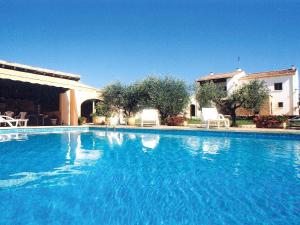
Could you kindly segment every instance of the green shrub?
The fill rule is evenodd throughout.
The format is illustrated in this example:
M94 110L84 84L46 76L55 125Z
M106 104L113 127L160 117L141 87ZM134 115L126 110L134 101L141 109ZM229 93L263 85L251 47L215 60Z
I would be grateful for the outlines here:
M182 116L172 116L174 117L170 117L166 119L166 124L169 126L183 126L185 121L187 121L187 118Z
M288 121L288 117L286 116L257 116L255 117L254 117L253 121L256 125L257 128L281 128L283 127L283 123Z

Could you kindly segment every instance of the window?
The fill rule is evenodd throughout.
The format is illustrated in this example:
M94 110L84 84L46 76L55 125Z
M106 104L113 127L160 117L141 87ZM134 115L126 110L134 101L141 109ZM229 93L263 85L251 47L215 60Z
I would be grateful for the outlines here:
M278 102L278 107L282 108L283 106L283 102Z
M274 83L274 90L282 90L282 83Z

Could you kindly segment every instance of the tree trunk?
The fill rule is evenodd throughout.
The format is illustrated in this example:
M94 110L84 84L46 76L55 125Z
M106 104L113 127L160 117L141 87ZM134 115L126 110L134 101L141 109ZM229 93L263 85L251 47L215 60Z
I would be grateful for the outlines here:
M236 111L234 108L233 111L232 109L230 113L232 121L231 126L232 127L237 127L236 116Z
M166 115L161 115L161 123L162 125L166 125L168 116Z

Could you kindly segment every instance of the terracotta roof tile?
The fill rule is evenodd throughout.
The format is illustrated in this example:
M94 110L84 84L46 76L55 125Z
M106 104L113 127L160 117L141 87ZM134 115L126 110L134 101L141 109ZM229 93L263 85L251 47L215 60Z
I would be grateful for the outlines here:
M266 78L271 77L284 76L295 75L296 69L286 69L284 70L271 71L263 72L259 72L250 74L245 77L241 78L241 80L247 80L251 79Z
M236 75L242 72L242 71L237 70L235 71L226 73L222 73L209 75L202 77L201 77L197 80L198 82L205 81L213 80L222 79L231 78Z

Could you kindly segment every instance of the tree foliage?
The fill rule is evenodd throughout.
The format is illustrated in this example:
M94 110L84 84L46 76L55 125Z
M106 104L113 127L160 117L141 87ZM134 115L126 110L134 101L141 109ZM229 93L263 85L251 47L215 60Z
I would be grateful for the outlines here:
M202 83L201 87L196 88L196 98L198 101L201 108L204 107L212 107L213 105L216 101L220 101L222 99L227 95L226 91L222 90L223 89L218 88L216 84L212 82L207 82L203 84Z
M102 94L103 98L104 104L108 104L112 110L118 110L123 109L126 115L129 116L141 109L146 108L153 108L157 109L160 113L163 124L168 117L175 116L183 112L188 103L189 99L189 91L187 86L184 81L178 80L172 77L156 78L158 77L149 77L141 81L128 85L123 85L119 82L105 87Z
M138 96L139 94L138 90L139 90L137 85L135 84L131 84L129 85L124 87L123 100L123 109L126 116L131 116L139 110L139 100Z
M157 109L160 113L162 122L165 123L165 121L168 117L175 116L183 112L189 101L189 93L188 88L185 82L181 80L176 79L172 77L166 76L168 77L161 78L153 77L149 77L138 84L139 86L139 90L140 104L144 107L152 107Z
M119 82L116 82L116 83L109 85L104 88L102 93L103 103L109 107L112 111L118 111L122 109L123 109L126 116L130 116L137 111L138 111L138 107L139 99L137 98L138 94L138 90L137 85L133 84L129 85L124 85Z
M116 83L107 86L103 89L102 96L103 102L106 106L107 104L111 110L118 110L122 108L124 103L124 87L120 82L116 82Z
M108 104L104 104L103 102L100 102L96 104L95 109L95 113L91 114L91 116L100 116L109 117L111 115L111 111Z
M208 107L214 104L220 109L226 113L230 114L232 118L232 126L237 126L236 121L236 110L242 107L249 110L253 112L259 111L260 108L269 96L269 90L263 81L253 80L248 83L243 84L241 87L237 88L230 92L222 91L217 85L212 82L206 83L200 86L197 91L196 96L197 100L201 107Z

